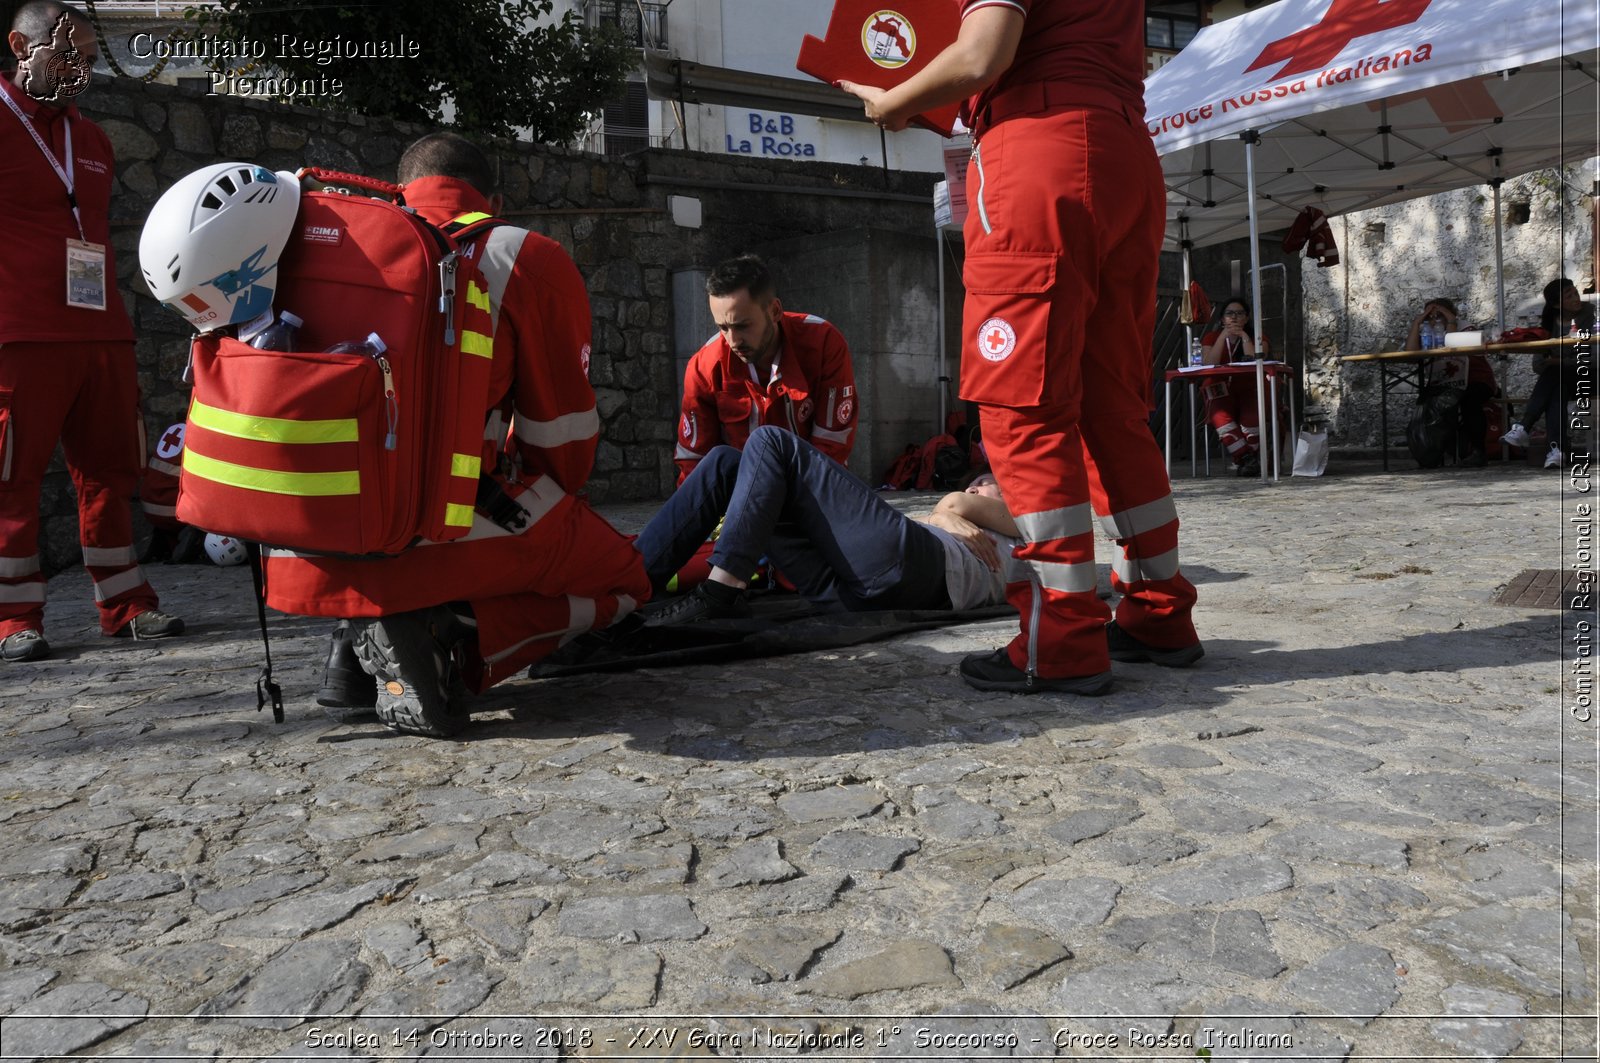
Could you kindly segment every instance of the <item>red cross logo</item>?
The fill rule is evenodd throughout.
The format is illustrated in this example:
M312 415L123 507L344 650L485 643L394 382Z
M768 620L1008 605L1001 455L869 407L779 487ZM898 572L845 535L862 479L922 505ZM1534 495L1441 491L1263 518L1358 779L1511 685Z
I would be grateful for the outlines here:
M1415 23L1428 8L1431 0L1332 0L1330 7L1319 23L1268 44L1245 71L1252 71L1280 63L1286 64L1270 79L1274 81L1322 69L1357 38Z
M173 458L182 450L185 430L185 425L182 423L171 425L160 439L157 448L157 456L164 460Z
M1005 360L1016 347L1016 334L1014 328L1002 318L992 317L981 325L978 333L980 354L989 362L999 362Z

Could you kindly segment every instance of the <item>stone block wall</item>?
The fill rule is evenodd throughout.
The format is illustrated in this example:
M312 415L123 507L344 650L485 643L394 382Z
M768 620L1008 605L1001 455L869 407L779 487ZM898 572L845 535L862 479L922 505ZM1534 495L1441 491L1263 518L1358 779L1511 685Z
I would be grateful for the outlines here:
M877 168L662 151L610 158L520 142L485 143L497 166L510 220L556 239L571 252L589 287L595 328L591 372L604 428L589 495L596 501L655 499L671 491L677 389L671 297L673 273L707 268L726 257L781 240L865 228L915 235L931 235L933 174L886 173ZM104 127L118 154L112 225L119 289L136 323L139 374L151 437L184 415L188 394L178 381L187 355L188 326L147 294L138 268L137 243L145 217L160 193L185 174L210 162L239 159L286 171L313 164L392 180L400 153L429 127L238 98L204 96L194 90L101 77L79 101L83 112ZM70 485L58 459L45 490L44 564L52 571L77 561L76 515ZM678 226L668 209L670 195L699 199L704 223L696 229ZM897 416L906 396L882 392L864 417ZM918 327L934 336L939 323L932 316Z

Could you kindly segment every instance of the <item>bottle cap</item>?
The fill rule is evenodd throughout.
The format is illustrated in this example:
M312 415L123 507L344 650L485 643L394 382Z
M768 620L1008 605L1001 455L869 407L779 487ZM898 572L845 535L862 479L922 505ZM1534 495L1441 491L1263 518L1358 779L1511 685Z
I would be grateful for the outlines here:
M367 342L373 349L376 354L383 354L388 349L377 332L370 332L367 337Z
M293 328L298 329L302 327L304 323L302 319L287 310L281 312L281 318L283 322Z

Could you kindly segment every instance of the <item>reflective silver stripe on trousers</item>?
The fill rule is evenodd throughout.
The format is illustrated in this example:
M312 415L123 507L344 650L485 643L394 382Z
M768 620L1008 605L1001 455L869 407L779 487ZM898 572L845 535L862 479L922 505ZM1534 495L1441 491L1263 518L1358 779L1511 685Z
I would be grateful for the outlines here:
M1113 562L1112 569L1116 576L1124 583L1169 580L1175 577L1179 571L1179 550L1174 549L1152 557L1140 558L1121 558Z
M96 602L103 602L137 588L146 582L142 567L136 566L130 569L94 583Z
M1081 503L1072 506L1015 516L1015 521L1025 540L1032 543L1063 539L1092 532L1093 527L1091 510L1089 503Z
M157 458L152 458L149 463L150 468L168 475L175 476L180 475L180 466L162 460Z
M484 439L501 445L506 439L506 424L504 416L500 410L496 409L489 414L485 424Z
M705 455L691 450L680 443L676 447L674 455L674 460L698 460L703 459Z
M1070 563L1041 562L1034 559L1031 564L1041 584L1048 589L1065 593L1093 592L1096 587L1096 567L1093 561Z
M586 440L598 434L601 426L597 408L592 407L587 410L564 415L549 421L534 421L518 411L514 421L514 431L518 440L532 446L548 448L558 447L568 443Z
M41 580L20 584L0 584L0 603L43 603L45 599L45 583Z
M36 554L26 557L0 557L0 578L12 579L30 576L40 571L40 555Z
M564 643L577 635L593 629L597 615L597 604L594 599L576 597L567 595L569 614L568 624L561 628L535 634L483 659L485 663L491 666L509 658L528 645L543 640L558 638Z
M1168 494L1150 502L1099 518L1100 525L1107 535L1115 539L1126 539L1158 529L1176 520L1178 516L1172 496Z
M157 516L175 517L175 506L165 506L143 501L141 503L143 509L148 515Z
M83 565L104 567L133 564L137 559L132 546L112 548L98 548L86 546L82 548Z

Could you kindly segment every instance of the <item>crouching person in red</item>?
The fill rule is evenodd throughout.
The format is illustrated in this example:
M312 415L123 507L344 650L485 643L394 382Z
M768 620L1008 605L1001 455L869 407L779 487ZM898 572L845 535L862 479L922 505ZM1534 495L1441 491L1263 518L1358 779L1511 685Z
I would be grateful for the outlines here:
M590 473L601 426L588 378L591 323L586 288L574 264L556 242L514 226L499 225L470 240L462 253L475 262L488 285L488 312L493 318L492 378L484 434L487 451L505 447L498 463L486 459L471 530L461 539L439 544L423 543L393 558L356 561L267 550L268 603L283 612L349 618L336 633L322 703L373 705L382 721L394 730L438 736L455 733L468 719L457 680L474 693L510 677L581 632L609 625L649 598L650 588L639 553L576 495ZM426 135L406 149L398 168L407 204L437 226L481 221L501 208L489 161L475 145L452 133Z

